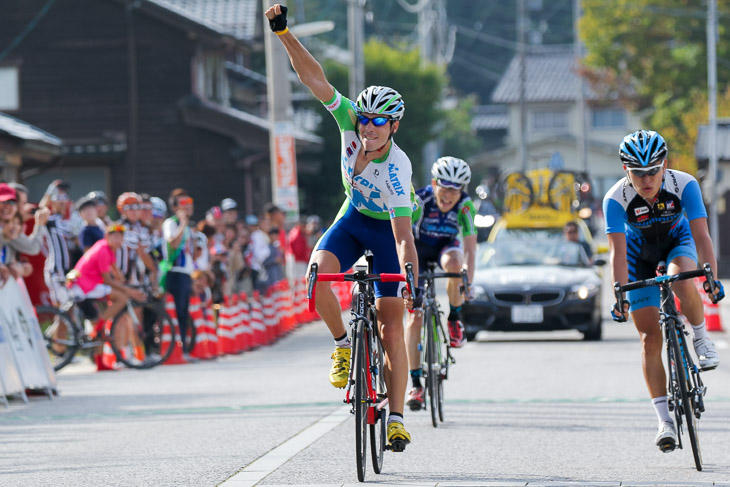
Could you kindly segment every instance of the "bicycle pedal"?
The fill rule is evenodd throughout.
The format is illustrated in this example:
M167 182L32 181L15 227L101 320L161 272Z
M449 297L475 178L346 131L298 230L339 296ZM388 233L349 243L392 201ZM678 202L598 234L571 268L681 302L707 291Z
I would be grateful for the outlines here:
M396 439L390 444L386 446L386 450L389 450L395 452L402 452L405 450L407 443L405 440Z
M676 448L677 447L676 443L672 442L669 442L664 444L659 447L662 452L664 453L668 453L673 452Z

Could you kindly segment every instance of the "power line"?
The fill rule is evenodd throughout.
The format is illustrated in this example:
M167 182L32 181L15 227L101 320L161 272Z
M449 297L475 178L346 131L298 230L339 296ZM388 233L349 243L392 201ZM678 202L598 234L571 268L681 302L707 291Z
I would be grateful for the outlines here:
M0 61L7 57L25 38L29 34L34 30L40 21L47 13L55 2L57 0L49 0L39 11L35 16L15 38L10 43L7 47L0 52Z

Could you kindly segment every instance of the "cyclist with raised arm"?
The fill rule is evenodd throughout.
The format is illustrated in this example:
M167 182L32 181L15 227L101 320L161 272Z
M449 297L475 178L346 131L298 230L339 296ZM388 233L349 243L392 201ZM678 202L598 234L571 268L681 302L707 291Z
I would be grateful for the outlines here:
M265 12L271 28L285 47L293 67L300 79L334 116L341 131L342 148L340 167L347 198L333 224L315 246L311 259L323 273L335 273L348 269L368 248L373 252L375 273L395 273L403 271L406 262L412 262L417 276L417 256L411 229L413 202L411 182L412 169L409 157L392 141L404 112L404 102L399 93L385 86L371 86L362 91L355 103L341 95L328 81L319 63L287 28L286 7L276 4ZM385 370L390 412L387 429L388 444L398 443L403 446L411 441L403 423L403 411L408 373L408 367L402 323L404 307L399 295L400 283L375 283L376 303L380 332L386 353ZM315 303L317 311L329 328L336 343L330 377L331 385L344 388L348 381L351 346L343 321L339 304L328 282L317 283ZM419 305L419 290L415 290L415 296L409 303Z
M469 282L473 279L477 234L474 219L476 212L473 203L466 190L471 178L470 166L462 159L446 156L438 159L431 168L432 183L416 192L419 201L418 208L414 214L413 230L419 261L419 268L423 270L428 262L436 262L445 272L458 273L466 265ZM407 405L413 410L423 409L424 399L424 391L421 381L421 373L420 354L418 348L421 338L422 313L418 311L409 315L406 331L406 341L412 387L408 394ZM463 296L461 290L461 278L449 278L446 285L450 308L448 323L450 346L457 348L462 347L465 342L464 329L459 317L459 313L463 304Z
M627 174L604 195L603 206L609 243L613 280L621 284L654 277L659 261L668 262L668 273L673 274L696 269L698 263L709 263L717 276L717 264L706 220L707 216L697 180L689 174L667 168L667 144L660 134L654 131L640 130L624 136L619 149L619 157ZM659 289L654 286L627 292L627 303L621 311L615 303L610 313L615 321L626 321L629 312L641 337L644 376L659 422L656 444L663 452L672 451L677 445L676 427L668 410L666 376L661 356L663 339L659 325ZM673 291L680 301L682 311L692 326L694 333L693 345L702 370L712 370L718 366L719 358L705 327L703 304L700 296L692 281L678 281L673 286ZM718 300L724 298L724 288L717 280L716 296Z

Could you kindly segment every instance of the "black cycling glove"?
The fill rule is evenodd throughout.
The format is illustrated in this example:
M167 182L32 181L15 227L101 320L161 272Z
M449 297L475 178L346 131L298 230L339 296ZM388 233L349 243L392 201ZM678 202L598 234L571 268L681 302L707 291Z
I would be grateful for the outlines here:
M420 288L416 287L414 291L414 294L412 298L413 304L413 309L417 309L422 307L423 305L423 290Z
M281 14L276 15L274 18L269 20L269 24L272 31L276 33L285 30L287 27L287 19L286 19L288 8L285 6L281 5Z

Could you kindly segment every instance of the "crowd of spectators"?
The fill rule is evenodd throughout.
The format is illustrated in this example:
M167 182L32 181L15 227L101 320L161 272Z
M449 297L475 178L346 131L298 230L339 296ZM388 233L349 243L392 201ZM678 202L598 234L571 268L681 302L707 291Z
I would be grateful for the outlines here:
M50 184L38 204L29 203L27 187L17 183L0 183L0 287L10 277L27 279L42 273L50 304L61 305L70 299L68 275L84 253L105 236L111 224L124 224L124 244L117 250L113 274L127 285L160 284L174 297L181 328L185 326L189 299L193 292L214 303L222 302L225 296L241 292L264 292L270 285L284 278L293 280L304 276L311 249L322 234L321 220L315 215L303 217L288 230L284 212L274 204L266 204L260 214L242 214L236 201L225 197L218 206L207 209L204 218L193 222L194 199L186 190L179 188L172 191L166 201L158 197L130 192L121 193L113 206L103 191L92 191L74 203L68 195L69 185L59 180Z

